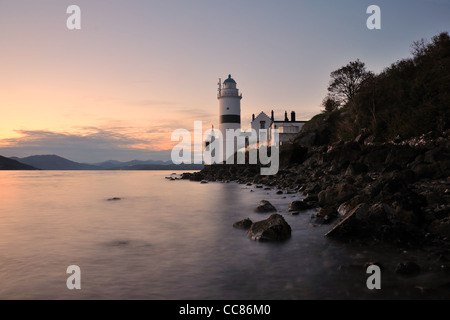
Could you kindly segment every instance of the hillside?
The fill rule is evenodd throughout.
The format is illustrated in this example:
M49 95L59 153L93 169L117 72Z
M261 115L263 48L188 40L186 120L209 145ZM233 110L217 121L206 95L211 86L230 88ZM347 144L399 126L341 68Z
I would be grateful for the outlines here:
M0 157L0 170L37 170L36 168L31 166L12 159L1 156Z
M124 162L113 160L109 160L99 163L97 163L91 164L107 170L119 170L128 167L141 166L148 165L153 166L153 165L157 167L172 164L172 162L171 161L167 161L147 160L144 161L140 160L135 160Z
M204 165L190 164L178 164L180 165L172 164L167 164L163 165L159 164L138 164L134 165L129 165L109 168L108 170L200 170L204 168Z
M102 168L95 166L76 162L54 155L36 155L23 158L11 158L13 159L34 167L44 170L98 170Z
M412 47L413 57L400 60L387 67L381 73L370 78L363 83L360 90L348 104L341 108L331 112L326 112L315 116L303 128L300 139L314 139L313 143L317 145L340 141L349 141L356 138L363 130L365 134L373 136L374 141L383 142L389 141L395 138L406 139L419 136L432 131L439 133L448 130L450 126L450 37L448 33L444 32L432 38L431 42L422 39L413 43Z

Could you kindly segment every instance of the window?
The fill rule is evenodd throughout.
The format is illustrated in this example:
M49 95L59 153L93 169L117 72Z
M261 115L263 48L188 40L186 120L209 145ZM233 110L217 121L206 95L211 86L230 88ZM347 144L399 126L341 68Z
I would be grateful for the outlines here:
M265 129L265 123L267 122L263 121L260 121L260 129Z

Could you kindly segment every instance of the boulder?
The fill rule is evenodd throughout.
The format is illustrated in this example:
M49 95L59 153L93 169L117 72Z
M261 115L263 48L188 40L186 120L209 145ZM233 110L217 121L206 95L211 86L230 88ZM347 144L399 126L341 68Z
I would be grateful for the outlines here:
M363 164L364 163L353 162L349 164L346 170L345 175L354 176L364 173L367 173L368 169L367 165Z
M279 214L271 214L270 217L264 220L253 223L248 231L247 236L253 240L268 241L283 241L289 239L291 236L291 228L284 218Z
M250 228L253 223L249 218L248 218L241 220L234 223L233 222L233 227L238 229L242 229L247 230Z
M335 185L330 186L326 189L319 192L318 197L318 202L320 206L325 207L338 205L348 200L354 196L356 192L355 187L348 183L342 182Z
M331 222L336 218L338 217L338 211L333 207L329 207L327 208L323 208L315 215L317 224L318 223L325 224L327 224Z
M446 218L433 221L430 226L429 229L432 233L445 238L450 238L450 218L446 216Z
M289 205L289 211L302 211L310 209L310 207L307 203L303 201L295 200L296 201L292 201Z
M256 212L263 213L277 211L276 209L269 201L265 200L261 200L257 207L253 210Z
M336 237L343 237L352 235L356 234L359 230L358 230L361 225L361 220L363 220L368 216L369 206L365 203L360 203L354 208L350 211L334 226L326 233L326 236Z
M122 199L118 197L115 197L107 199L109 201L117 201Z

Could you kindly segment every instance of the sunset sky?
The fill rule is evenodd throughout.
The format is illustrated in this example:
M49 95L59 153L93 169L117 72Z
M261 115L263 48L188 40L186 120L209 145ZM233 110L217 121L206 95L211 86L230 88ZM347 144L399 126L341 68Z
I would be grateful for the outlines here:
M334 1L268 0L163 0L156 1L126 0L0 0L0 155L22 157L37 154L56 154L79 162L97 162L107 160L170 160L171 132L179 127L192 131L194 120L202 120L205 129L218 124L217 80L231 74L242 94L242 128L249 128L252 113L275 111L275 116L281 118L285 111L296 111L298 120L307 120L321 111L321 102L326 93L330 72L358 58L366 63L368 69L377 73L395 61L410 56L410 45L413 41L434 36L443 31L450 31L450 0L411 1L351 0ZM81 30L68 30L66 8L73 3L81 7ZM381 8L381 30L368 30L366 8L373 3Z

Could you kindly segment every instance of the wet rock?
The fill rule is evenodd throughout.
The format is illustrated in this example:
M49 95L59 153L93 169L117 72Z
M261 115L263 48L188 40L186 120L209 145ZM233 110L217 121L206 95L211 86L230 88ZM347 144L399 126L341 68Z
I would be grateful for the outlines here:
M279 214L272 214L269 218L264 220L253 223L248 231L247 236L253 240L268 241L283 241L289 239L291 236L291 228L284 218Z
M414 262L413 261L410 261L406 262L402 262L398 264L395 270L395 273L405 276L414 276L419 274L421 270L420 266Z
M279 190L275 193L278 195L283 194L283 191L281 190Z
M335 237L344 237L351 236L357 234L360 229L361 225L358 220L364 220L367 215L368 209L369 211L369 207L366 203L361 203L354 208L350 211L334 226L326 233L326 236Z
M316 222L317 223L324 224L328 224L338 217L338 213L335 207L329 207L327 208L322 208L319 212L315 214Z
M208 182L209 181L203 180L199 182L202 184L207 184Z
M254 223L248 218L241 220L234 223L233 222L233 227L239 229L248 230L251 226Z
M263 213L277 211L276 209L269 201L265 200L261 200L257 207L253 210L256 212Z
M302 211L310 209L310 207L307 203L303 201L295 200L290 203L288 209L290 211Z
M107 201L118 201L122 199L118 197L115 197L107 199Z

